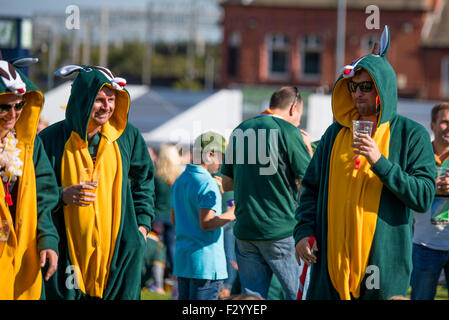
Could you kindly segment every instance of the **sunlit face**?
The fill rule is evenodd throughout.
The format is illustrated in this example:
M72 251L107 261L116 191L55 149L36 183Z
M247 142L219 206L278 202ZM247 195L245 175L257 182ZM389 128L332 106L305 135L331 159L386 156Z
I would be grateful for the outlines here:
M436 120L435 123L431 121L431 128L434 134L435 140L437 143L449 146L449 110L445 109L441 109L437 114Z
M107 87L103 87L98 94L94 103L92 110L90 121L96 127L104 125L111 117L115 109L115 103L116 99L114 90Z
M376 107L377 107L376 103L377 91L374 85L370 92L363 92L358 86L355 92L351 92L351 96L354 102L354 106L357 110L360 116L368 116L376 114ZM363 70L360 73L352 77L351 81L358 83L366 81L373 81L373 80L367 71Z
M0 97L0 105L8 105L11 107L7 112L4 108L0 108L0 137L4 138L9 131L13 129L18 120L19 119L23 109L17 110L19 105L23 101L23 97L12 94L2 94Z

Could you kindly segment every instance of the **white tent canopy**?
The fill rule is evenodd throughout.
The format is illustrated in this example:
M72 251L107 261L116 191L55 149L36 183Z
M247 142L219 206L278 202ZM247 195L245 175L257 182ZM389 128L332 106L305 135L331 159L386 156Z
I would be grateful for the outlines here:
M147 132L143 133L144 139L151 144L170 143L186 145L193 143L194 139L202 133L209 131L214 131L222 135L227 139L230 135L232 131L242 120L242 96L240 91L236 90L221 90L190 108L186 111L176 116L155 129Z

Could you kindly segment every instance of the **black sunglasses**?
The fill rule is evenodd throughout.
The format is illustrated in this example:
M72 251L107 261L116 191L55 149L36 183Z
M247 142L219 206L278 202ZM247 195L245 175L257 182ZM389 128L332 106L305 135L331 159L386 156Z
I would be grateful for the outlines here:
M26 102L27 101L23 100L21 102L14 104L0 104L0 114L3 114L8 112L14 107L15 110L18 111L22 110L22 109Z
M355 93L357 91L357 87L359 87L361 91L365 93L369 92L373 89L374 85L374 82L372 81L365 81L359 82L349 81L348 84L349 90L353 93Z

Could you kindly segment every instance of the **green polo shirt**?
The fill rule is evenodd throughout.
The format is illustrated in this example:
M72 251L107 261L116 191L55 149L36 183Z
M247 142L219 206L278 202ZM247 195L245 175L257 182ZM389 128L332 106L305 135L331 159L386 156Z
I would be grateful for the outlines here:
M298 196L297 179L302 179L310 161L310 156L304 143L299 129L281 118L269 115L262 115L243 122L232 132L221 173L234 180L234 193L236 208L236 222L234 228L234 235L241 240L278 240L292 235L296 221L294 215L297 204Z

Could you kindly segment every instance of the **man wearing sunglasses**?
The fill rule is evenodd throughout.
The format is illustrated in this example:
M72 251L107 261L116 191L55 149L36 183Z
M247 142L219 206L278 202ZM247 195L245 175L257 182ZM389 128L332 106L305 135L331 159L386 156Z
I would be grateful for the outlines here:
M425 212L431 205L435 192L434 169L434 158L428 133L421 125L396 113L397 99L397 89L395 72L385 57L389 46L389 33L386 27L380 51L363 57L344 67L334 86L332 94L332 110L336 120L326 131L321 139L302 182L303 189L296 215L298 222L294 231L297 256L311 265L311 275L306 299L335 300L367 299L384 300L396 296L405 296L409 287L412 265L412 211ZM373 121L372 134L353 134L353 120ZM313 248L309 245L309 237L315 237ZM356 158L360 161L357 167Z
M40 138L36 137L36 131L39 118L43 105L43 96L39 89L23 74L16 68L15 64L0 59L0 173L2 184L0 191L0 300L26 299L30 301L46 297L43 291L43 274L47 283L56 270L58 261L58 244L59 238L55 227L52 222L51 211L58 203L56 179ZM47 264L48 270L42 272L41 268Z

